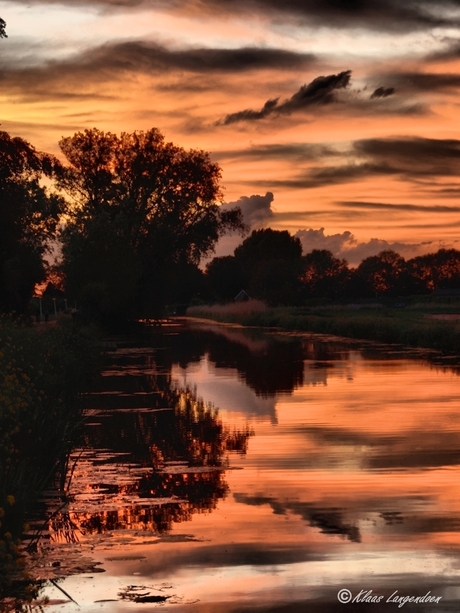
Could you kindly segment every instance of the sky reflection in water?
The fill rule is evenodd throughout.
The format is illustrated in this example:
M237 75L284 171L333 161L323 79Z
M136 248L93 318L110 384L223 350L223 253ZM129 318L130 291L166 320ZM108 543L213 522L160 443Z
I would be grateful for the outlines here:
M205 327L173 331L141 351L128 347L114 355L113 366L104 374L104 392L123 391L124 397L114 393L94 394L87 399L91 415L86 431L86 446L73 478L74 501L68 517L86 534L80 534L81 547L103 562L104 575L68 577L62 585L86 610L129 611L142 605L118 597L129 586L139 586L145 593L169 596L162 607L172 611L344 611L336 592L344 587L357 594L363 588L388 597L397 589L400 594L442 596L441 605L405 605L403 610L454 611L460 597L460 502L458 465L460 458L460 380L455 370L442 370L402 357L390 360L381 354L299 338L262 336L243 330ZM194 389L205 405L183 406L182 416L170 409L175 398L170 386ZM399 610L396 604L354 604L358 611ZM73 605L60 605L56 610L72 610ZM219 408L217 416L206 402Z

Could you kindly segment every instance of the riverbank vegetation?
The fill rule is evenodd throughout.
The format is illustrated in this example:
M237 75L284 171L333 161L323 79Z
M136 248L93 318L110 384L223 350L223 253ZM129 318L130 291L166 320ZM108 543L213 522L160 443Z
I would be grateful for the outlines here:
M31 588L21 573L23 562L19 544L27 514L32 508L41 492L54 481L58 489L64 490L68 454L75 442L81 420L80 394L97 374L100 366L100 351L96 345L94 331L82 329L65 317L59 324L40 331L36 328L20 326L4 316L0 321L0 569L0 598L33 595L33 591L27 594Z
M289 331L309 332L331 335L438 350L446 354L460 356L460 316L456 318L460 311L460 298L447 299L410 297L404 307L399 306L370 303L343 305L330 305L303 307L268 307L259 301L253 301L228 305L195 306L188 309L187 315L193 317L206 318L221 322Z

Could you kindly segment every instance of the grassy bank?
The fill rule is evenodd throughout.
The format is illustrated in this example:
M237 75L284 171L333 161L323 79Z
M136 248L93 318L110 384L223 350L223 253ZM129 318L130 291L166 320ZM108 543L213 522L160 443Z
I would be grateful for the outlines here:
M321 333L381 342L433 349L452 354L460 354L460 320L440 320L431 318L442 313L460 313L460 303L454 300L447 302L418 298L403 308L395 308L382 306L362 305L352 307L338 306L323 306L296 308L281 307L277 308L266 308L260 303L250 302L240 305L192 307L186 315L213 319L217 321L252 326L271 328L275 327L284 330Z
M68 319L47 328L20 327L4 317L0 322L0 598L14 595L14 586L26 587L20 582L22 561L17 544L23 531L26 514L42 491L53 480L65 479L66 460L81 421L80 392L86 389L99 368L99 351L92 339L93 335L81 329Z

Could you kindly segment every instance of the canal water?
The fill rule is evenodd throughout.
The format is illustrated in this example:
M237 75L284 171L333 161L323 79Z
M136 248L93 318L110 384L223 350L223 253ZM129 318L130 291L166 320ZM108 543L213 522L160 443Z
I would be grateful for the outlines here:
M181 613L377 611L460 611L460 379L456 368L442 368L388 349L354 345L321 337L267 334L239 328L179 322L148 330L141 339L115 339L99 386L86 396L84 438L70 458L68 476L70 504L49 503L51 537L42 542L50 557L36 571L41 578L54 580L41 593L49 598L48 611L93 613L161 610Z

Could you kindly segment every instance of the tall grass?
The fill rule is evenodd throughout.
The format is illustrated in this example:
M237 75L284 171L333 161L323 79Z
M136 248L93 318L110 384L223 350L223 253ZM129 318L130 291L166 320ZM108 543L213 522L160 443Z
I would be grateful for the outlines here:
M450 353L460 354L460 322L428 319L424 317L425 310L385 309L354 310L334 307L302 308L279 308L239 311L231 308L227 310L223 306L218 310L197 307L192 311L186 313L191 316L213 318L219 321L266 328L279 328L285 330L320 333L388 343L393 343L425 348L431 348Z
M23 530L26 512L53 478L61 476L61 482L66 468L66 459L71 448L81 419L80 394L89 384L99 367L99 353L91 334L87 334L69 320L63 320L60 324L39 333L36 328L21 327L4 317L0 322L0 599L11 590L13 577L21 568L22 562L18 547L18 540Z
M187 316L211 318L214 317L222 321L236 322L243 318L256 314L267 311L267 306L262 301L256 300L250 300L246 301L225 304L220 304L193 306L187 309Z

